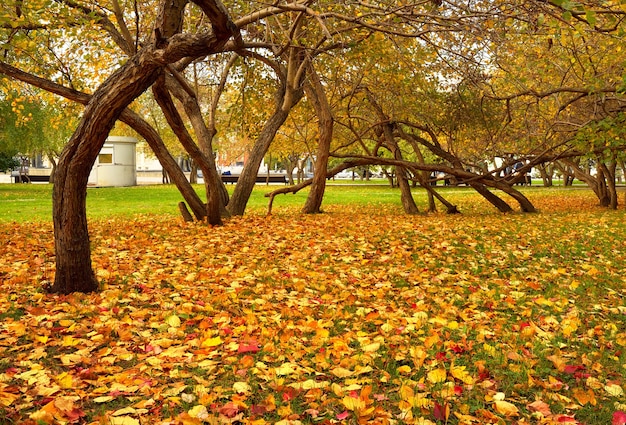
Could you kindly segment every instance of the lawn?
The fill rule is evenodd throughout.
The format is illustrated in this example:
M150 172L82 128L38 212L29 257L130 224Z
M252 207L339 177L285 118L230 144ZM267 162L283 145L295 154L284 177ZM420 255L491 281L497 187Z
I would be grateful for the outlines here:
M0 186L0 280L2 287L0 319L0 424L204 424L238 423L259 424L410 424L623 424L626 417L626 291L623 274L626 264L626 212L597 209L593 196L585 190L527 189L540 214L499 214L466 189L446 189L445 195L460 206L463 215L438 214L403 216L396 191L380 186L330 188L323 215L303 216L297 212L307 194L278 196L272 217L265 217L264 187L255 190L248 215L227 220L222 228L183 222L176 214L177 194L164 186L89 190L89 204L94 266L103 288L97 295L48 296L41 288L54 277L53 245L49 215L49 187L41 186L17 189ZM416 191L417 202L424 209L425 197Z

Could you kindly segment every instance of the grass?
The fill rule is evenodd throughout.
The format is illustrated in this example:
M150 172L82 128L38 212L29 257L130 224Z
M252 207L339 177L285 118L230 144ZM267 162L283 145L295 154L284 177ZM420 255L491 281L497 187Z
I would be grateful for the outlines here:
M130 217L138 215L158 215L179 216L177 204L183 199L174 185L151 185L119 188L88 188L87 205L88 217L95 219L114 217ZM52 212L52 185L38 184L0 184L0 221L28 222L33 221L51 221ZM366 182L345 180L328 183L323 206L339 209L343 206L356 205L383 205L400 206L399 191L388 186L384 180L377 180ZM481 200L477 200L474 190L463 188L439 188L440 192L451 201L458 204L462 212L475 211L488 211L492 208ZM309 191L305 189L295 194L278 195L275 200L273 210L276 214L285 209L291 211L302 206ZM261 213L267 211L268 199L264 195L281 186L256 185L248 204L248 212ZM562 188L544 188L534 187L523 190L532 198L550 197ZM425 192L418 188L413 191L419 207L423 210L428 207ZM205 198L203 185L194 185L201 199ZM232 194L233 186L227 185ZM473 199L468 204L467 199Z

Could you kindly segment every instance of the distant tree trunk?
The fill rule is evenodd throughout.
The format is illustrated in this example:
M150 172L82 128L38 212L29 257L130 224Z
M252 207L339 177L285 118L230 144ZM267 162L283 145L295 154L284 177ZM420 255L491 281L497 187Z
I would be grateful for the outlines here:
M553 185L553 171L552 166L548 165L547 167L544 163L538 166L538 167L543 183L544 188L545 187L552 187Z
M396 167L396 173L398 177L398 185L401 192L401 202L403 206L404 210L406 214L418 214L419 210L416 204L412 194L410 185L406 175L406 169L402 167Z
M331 108L326 95L325 90L317 73L311 64L309 67L308 80L304 87L308 98L310 99L314 106L318 120L319 136L313 180L309 194L303 208L303 212L310 214L320 213L326 184L326 177L328 166L328 162L333 134L334 121L332 115Z
M50 154L48 157L49 160L52 165L52 169L50 174L50 178L49 182L53 184L54 182L55 175L56 173L57 163L55 158L54 155Z
M616 188L615 178L616 166L616 161L612 160L608 165L602 162L599 163L598 167L602 169L605 180L609 199L607 207L611 209L617 209L618 205L618 198Z
M395 126L390 119L385 113L382 107L377 101L372 93L369 89L365 88L364 90L368 100L375 110L381 123L380 130L377 135L382 138L386 147L391 151L395 160L402 160L402 153L393 134ZM397 166L395 168L399 188L401 193L401 200L405 213L410 214L417 214L419 211L411 192L411 188L407 178L405 167Z
M294 185L293 173L296 168L298 159L296 155L294 154L293 154L288 156L286 167L287 177L289 185Z
M198 182L198 165L195 161L191 160L190 161L190 175L189 180L190 184L197 184Z
M587 184L589 188L593 191L597 198L600 206L607 207L611 207L611 196L609 187L607 187L607 181L611 181L611 178L607 179L606 173L610 171L604 166L598 166L596 175L592 176L589 172L585 172L579 165L578 163L568 159L563 159L561 160L566 166L560 166L559 169L570 168L572 171L572 175ZM602 164L599 160L597 164ZM615 193L615 203L617 196Z

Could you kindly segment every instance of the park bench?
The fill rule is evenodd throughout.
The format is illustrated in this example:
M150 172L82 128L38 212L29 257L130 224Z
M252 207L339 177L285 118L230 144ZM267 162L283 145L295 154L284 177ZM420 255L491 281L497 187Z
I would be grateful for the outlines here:
M22 174L17 173L11 175L14 179L14 183L26 183L41 182L50 183L50 175L34 175Z
M268 175L257 175L256 179L256 183L278 183L287 184L288 180L284 174L272 174ZM228 183L232 184L237 183L240 176L233 174L228 175L226 174L222 174L221 177L223 183Z

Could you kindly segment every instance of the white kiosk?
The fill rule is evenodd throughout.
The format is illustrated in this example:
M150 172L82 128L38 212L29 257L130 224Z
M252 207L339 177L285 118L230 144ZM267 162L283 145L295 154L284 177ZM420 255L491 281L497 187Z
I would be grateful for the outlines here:
M88 182L88 186L94 186L103 187L110 186L135 186L137 183L136 160L136 147L137 139L132 137L114 136L109 136L105 142L91 171Z

